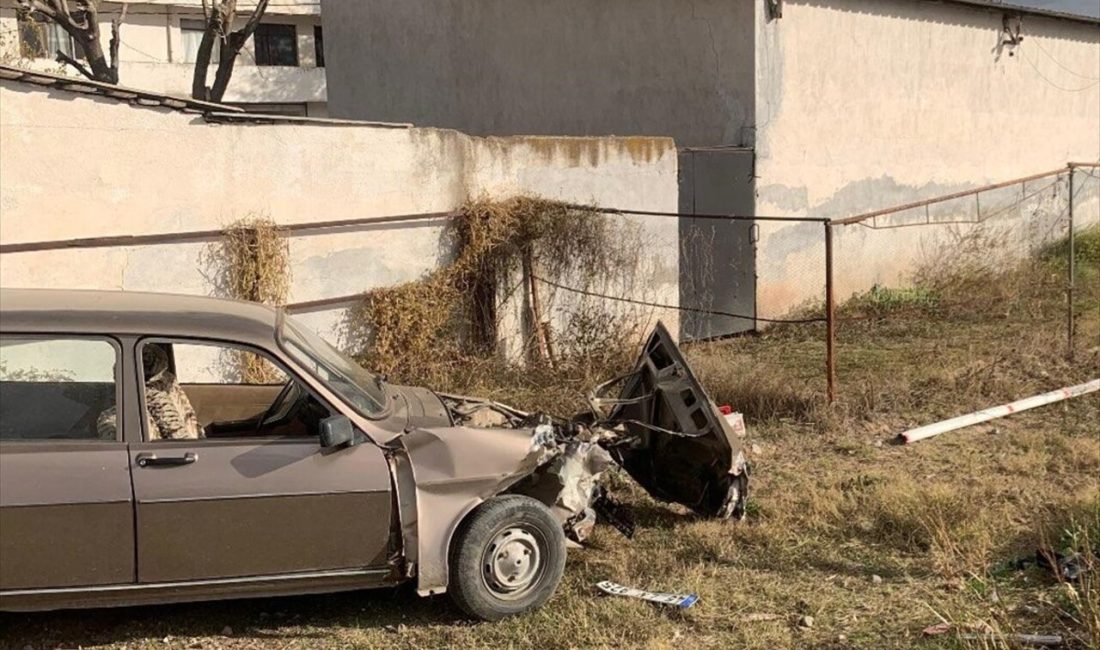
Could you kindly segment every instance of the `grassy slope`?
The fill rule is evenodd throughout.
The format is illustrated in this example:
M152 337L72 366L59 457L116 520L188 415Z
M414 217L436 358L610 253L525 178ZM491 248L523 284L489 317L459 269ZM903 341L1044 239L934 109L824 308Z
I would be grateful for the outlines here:
M944 618L968 629L1063 634L1070 647L1100 647L1100 588L1060 585L1039 569L1007 570L1001 565L1043 546L1062 547L1066 528L1100 530L1100 395L1091 396L949 434L907 448L890 445L889 438L903 428L1100 375L1100 272L1086 266L1078 296L1080 319L1076 362L1065 362L1063 326L1057 291L1023 292L985 303L971 294L966 312L941 304L931 311L923 293L915 312L904 311L904 295L884 311L853 300L840 335L841 404L829 409L820 399L824 350L819 331L809 328L773 331L765 336L691 347L687 352L716 401L741 407L750 417L750 448L755 471L749 519L738 524L707 521L656 503L623 480L616 491L634 505L641 526L632 542L601 526L588 549L571 552L565 582L546 609L498 624L474 624L463 620L444 598L419 599L408 588L373 593L0 617L0 646L221 647L654 647L953 647L986 645L950 635L924 639L920 631ZM462 390L483 392L527 406L565 408L600 372L579 367L550 391L538 373L502 376L488 384L484 367L454 380ZM596 594L593 584L603 578L652 589L697 591L703 598L695 608L683 612ZM943 289L944 297L971 290L966 286ZM811 628L799 625L804 615L815 619Z

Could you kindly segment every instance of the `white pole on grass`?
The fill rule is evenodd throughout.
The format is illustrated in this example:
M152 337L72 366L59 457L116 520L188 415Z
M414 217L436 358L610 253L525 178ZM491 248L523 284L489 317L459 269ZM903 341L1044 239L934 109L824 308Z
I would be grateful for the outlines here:
M1100 391L1100 379L1095 379L1086 383L1064 388L994 407L989 408L943 421L911 429L899 434L899 438L906 444L935 436L947 432L1049 404L1094 392Z

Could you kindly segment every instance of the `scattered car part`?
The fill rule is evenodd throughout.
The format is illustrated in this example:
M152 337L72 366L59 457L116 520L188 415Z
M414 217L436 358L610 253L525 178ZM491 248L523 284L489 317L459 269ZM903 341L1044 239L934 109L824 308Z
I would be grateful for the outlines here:
M597 493L592 503L592 507L600 518L610 524L628 539L632 539L635 534L635 520L629 508L620 503L610 496L604 486L598 485L596 489Z
M908 444L954 430L988 421L1023 411L1076 397L1100 390L1100 379L1095 379L1085 383L1068 387L960 416L943 421L911 429L901 433L898 437L901 442Z
M613 595L636 598L661 604L672 605L684 609L692 607L699 599L698 594L685 594L653 592L624 586L610 581L601 581L596 585L601 591Z

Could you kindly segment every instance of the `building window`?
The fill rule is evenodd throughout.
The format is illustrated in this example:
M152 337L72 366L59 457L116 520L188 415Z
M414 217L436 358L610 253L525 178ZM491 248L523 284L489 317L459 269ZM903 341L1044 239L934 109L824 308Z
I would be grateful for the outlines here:
M314 26L315 59L317 67L325 67L323 41L323 31L321 26Z
M198 53L205 31L206 23L202 20L194 20L180 19L180 26L182 45L182 63L196 63ZM211 52L210 63L218 63L220 54L220 40L216 39Z
M19 18L20 53L23 58L54 58L58 51L76 59L83 58L81 49L61 26L39 14L32 13Z
M296 29L294 25L268 23L259 25L254 35L255 43L255 60L257 66L298 66L298 54Z

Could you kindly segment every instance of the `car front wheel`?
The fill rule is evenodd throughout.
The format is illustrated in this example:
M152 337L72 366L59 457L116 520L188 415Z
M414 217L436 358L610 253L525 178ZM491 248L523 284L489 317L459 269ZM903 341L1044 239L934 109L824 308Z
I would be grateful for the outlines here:
M505 495L489 499L476 508L460 527L452 545L450 561L450 592L455 603L469 615L485 620L492 621L540 607L552 596L563 574L566 554L565 537L560 524L546 506L533 498L517 495Z

